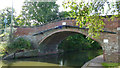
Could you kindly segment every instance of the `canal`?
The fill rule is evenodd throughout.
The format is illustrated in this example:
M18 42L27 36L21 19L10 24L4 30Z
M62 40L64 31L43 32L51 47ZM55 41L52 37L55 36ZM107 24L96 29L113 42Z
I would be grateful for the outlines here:
M62 66L73 67L77 66L81 67L82 66L87 62L94 58L102 53L102 50L86 50L84 51L78 51L68 52L56 54L43 56L39 57L24 58L21 58L17 59L2 61L1 67L2 66L4 67L1 68L4 68L5 65L7 67L5 68L12 66Z

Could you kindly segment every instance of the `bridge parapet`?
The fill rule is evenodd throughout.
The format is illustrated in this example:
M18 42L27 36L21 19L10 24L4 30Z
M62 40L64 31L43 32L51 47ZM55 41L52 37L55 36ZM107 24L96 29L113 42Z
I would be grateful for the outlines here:
M33 34L34 33L35 33L46 30L53 28L57 26L61 26L63 22L64 22L68 23L65 25L69 25L76 26L76 21L74 20L62 20L60 21L46 24L42 26L34 27L17 27L17 29L15 33L14 34L18 36L29 35ZM105 26L104 30L106 31L117 32L118 22L119 24L120 20L117 19L119 18L115 18L114 21L108 21L107 18L103 20L105 23L105 24L104 28Z

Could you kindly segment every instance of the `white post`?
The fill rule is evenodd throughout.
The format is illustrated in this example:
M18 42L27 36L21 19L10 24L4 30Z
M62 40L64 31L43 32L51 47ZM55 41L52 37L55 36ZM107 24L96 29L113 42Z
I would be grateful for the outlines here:
M66 22L62 22L62 25L66 25Z
M108 44L109 40L108 42L108 39L104 39L103 42L107 44Z
M60 66L63 66L63 60L60 61Z

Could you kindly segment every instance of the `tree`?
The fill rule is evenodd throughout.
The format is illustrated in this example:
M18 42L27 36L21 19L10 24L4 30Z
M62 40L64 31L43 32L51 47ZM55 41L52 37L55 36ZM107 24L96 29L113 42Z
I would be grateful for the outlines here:
M69 12L65 11L61 11L63 12L59 12L59 17L61 18L65 18L70 17Z
M71 17L76 18L77 22L76 26L77 25L81 27L85 27L90 29L88 30L89 36L90 36L98 38L97 37L101 34L98 32L103 31L104 26L105 24L102 19L105 19L100 15L104 14L105 10L104 12L104 4L107 3L108 3L108 5L109 9L107 10L106 14L106 16L109 10L110 12L111 8L110 7L114 6L117 7L118 14L116 16L118 17L120 13L119 8L120 10L120 7L118 7L120 4L120 2L116 3L118 2L112 4L111 6L109 3L111 2L108 2L105 0L106 1L102 0L103 1L96 0L98 1L94 0L90 0L89 2L81 1L80 2L76 0L74 1L70 1L70 0L63 3L63 7L67 8L69 7L71 9L70 14ZM117 9L111 11L111 13L115 13L115 10ZM114 18L113 16L112 18Z
M20 18L21 16L22 22L25 22L22 24L30 26L32 25L36 25L34 26L49 22L52 20L54 20L58 18L58 5L54 3L56 2L29 2L25 1L24 4L24 6L22 8L22 14L18 17Z
M12 8L8 7L7 8L0 10L0 37L2 41L9 41L7 40L11 38L9 38L10 34L9 36L10 32L10 28L9 30L11 23L11 16ZM13 8L13 18L14 22L13 25L15 25L16 24L15 19L15 10ZM4 23L5 17L7 19L6 28L5 27L5 21ZM6 31L5 32L5 30L6 30Z
M6 24L7 27L9 27L11 23L11 13L12 9L8 7L9 8L7 8L0 10L0 28L2 31L3 34L5 26L4 19L6 18L8 22ZM15 19L15 15L14 15L13 16L14 21ZM16 14L15 13L15 9L13 13L14 14Z

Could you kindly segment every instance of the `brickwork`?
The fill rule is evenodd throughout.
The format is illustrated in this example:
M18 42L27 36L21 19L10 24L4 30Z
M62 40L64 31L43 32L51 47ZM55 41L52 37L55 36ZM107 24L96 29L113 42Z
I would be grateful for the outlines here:
M27 35L25 36L30 36L31 40L33 38L35 39L34 42L37 48L40 48L40 51L43 53L57 52L58 50L57 48L59 43L64 39L69 36L72 35L79 33L81 34L88 35L87 31L86 29L82 29L67 27L69 28L62 27L64 28L55 29L45 32L42 34L38 34L40 35L33 36L33 34L46 30L59 26L63 25L62 24L62 22L66 22L67 24L68 25L75 26L76 22L75 20L63 20L56 22L47 24L42 26L36 27L29 27L23 28L21 27L17 28L16 32L13 34L16 36L22 36ZM114 20L115 21L108 21L107 18L103 20L105 23L106 24L104 30L115 32L118 34L114 34L101 32L101 36L98 38L97 39L93 38L91 38L97 41L101 44L102 50L103 48L104 53L103 55L105 60L109 62L118 62L119 58L119 51L118 53L119 48L119 44L118 42L120 38L119 37L120 33L119 35L120 32L118 30L117 32L117 27L120 26L119 24L120 20L119 21L116 17ZM104 43L103 41L104 39L108 39L108 43Z
M118 57L118 62L120 62L120 30L118 30L118 54L119 52ZM119 22L119 27L117 28L120 28L120 24Z
M30 28L31 27L23 28L21 27L17 28L16 33L15 31L15 35L21 36L31 34L29 33L33 33L46 30L54 27L62 25L62 22L66 22L68 26L69 25L75 26L76 22L75 20L61 20L61 21L50 23L43 26L36 27ZM116 29L118 26L118 22L120 22L120 19L119 21L116 17L114 21L109 21L106 19L102 20L105 22L105 30L111 31L115 31L116 33ZM120 25L119 24L119 26L120 26Z

